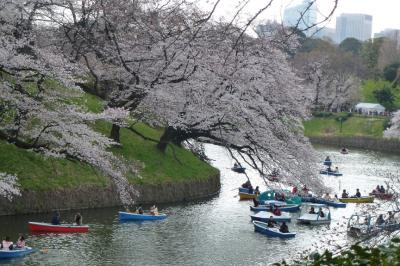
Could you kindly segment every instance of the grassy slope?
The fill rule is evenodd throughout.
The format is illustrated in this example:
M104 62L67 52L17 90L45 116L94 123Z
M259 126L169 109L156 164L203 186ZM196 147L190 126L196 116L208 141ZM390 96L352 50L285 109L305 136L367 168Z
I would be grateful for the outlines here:
M387 81L383 80L366 80L362 82L361 91L361 102L376 103L378 102L376 98L373 93L373 91L377 89L382 88L385 86L391 87L391 83ZM400 87L395 87L397 88L392 88L392 91L395 97L395 99L394 104L396 108L400 108Z
M340 132L340 123L333 118L314 118L310 120L304 122L305 131L305 135L309 137L326 136L363 136L379 138L382 137L386 118L376 117L368 117L354 116L349 118L343 123L342 128L342 132Z
M72 188L82 185L94 185L103 187L109 184L109 180L95 169L86 164L74 161L63 159L47 158L39 154L15 147L15 146L4 141L0 141L0 172L15 173L19 178L22 188L38 191L64 187ZM218 170L203 162L198 159L189 151L179 147L175 147L176 156L182 164L177 161L173 155L172 149L168 148L165 155L157 150L154 142L146 141L135 134L125 129L121 129L121 138L122 148L114 148L113 152L120 155L129 160L138 160L144 162L144 168L140 171L139 176L129 176L130 181L134 183L157 184L165 182L171 182L197 179L204 179L219 172ZM82 97L69 100L75 103L86 106L91 112L100 112L104 105L95 97L91 95L85 94ZM139 124L134 127L148 137L157 138L161 135L161 131L153 129L143 124ZM105 122L97 122L96 129L108 135L112 124Z

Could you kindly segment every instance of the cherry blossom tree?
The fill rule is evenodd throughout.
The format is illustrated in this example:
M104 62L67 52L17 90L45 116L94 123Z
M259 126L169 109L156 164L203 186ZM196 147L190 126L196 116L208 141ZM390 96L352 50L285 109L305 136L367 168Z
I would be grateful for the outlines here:
M394 113L392 118L391 119L391 126L387 129L384 132L384 137L389 138L400 138L400 111L398 111Z
M360 83L360 77L362 70L361 64L355 56L335 50L330 52L324 51L313 51L309 53L300 53L295 56L293 63L299 74L303 79L303 83L306 90L305 92L308 96L311 108L314 110L330 111L335 110L340 111L349 109L357 99Z
M38 4L21 1L2 1L0 5L0 35L1 39L0 52L0 138L22 148L29 149L51 156L64 157L81 160L101 169L104 173L112 178L121 196L122 204L128 204L132 202L132 196L135 192L124 176L129 171L135 170L127 167L106 148L117 144L91 128L90 123L98 119L103 119L122 124L127 115L126 110L120 108L116 109L106 109L102 114L91 114L86 112L80 107L68 104L68 100L82 93L74 84L80 80L75 77L83 76L85 70L63 57L57 47L46 47L38 44L38 32L44 29L33 24L33 18ZM8 196L8 191L15 192L12 188L17 180L9 175L3 175L1 183L2 189L2 194Z

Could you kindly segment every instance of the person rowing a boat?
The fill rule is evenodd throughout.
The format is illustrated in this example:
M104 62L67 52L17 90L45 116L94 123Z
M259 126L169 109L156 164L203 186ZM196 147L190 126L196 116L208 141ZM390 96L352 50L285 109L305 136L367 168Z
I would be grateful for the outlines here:
M278 206L273 205L273 214L277 216L281 216L281 211Z
M345 189L344 189L342 193L342 198L348 198L349 196Z
M25 246L25 239L23 234L20 234L20 235L16 243L16 248L24 248Z
M80 226L82 223L82 217L80 213L78 213L80 212L76 213L74 220L75 225L76 225Z
M314 207L311 207L309 213L310 214L316 214Z
M60 225L60 215L59 211L55 211L51 221L52 226L53 225Z
M10 237L8 236L6 236L5 240L2 241L1 245L1 249L6 250L12 250L13 248L13 243L14 242L10 241Z
M158 209L154 203L152 207L150 207L150 214L153 215L158 215Z
M361 196L361 194L358 188L357 187L355 197L360 198Z
M283 233L289 233L288 227L285 222L282 222L281 226L280 227L279 231Z
M274 228L277 223L273 220L273 216L270 216L269 220L268 218L267 226L270 228Z

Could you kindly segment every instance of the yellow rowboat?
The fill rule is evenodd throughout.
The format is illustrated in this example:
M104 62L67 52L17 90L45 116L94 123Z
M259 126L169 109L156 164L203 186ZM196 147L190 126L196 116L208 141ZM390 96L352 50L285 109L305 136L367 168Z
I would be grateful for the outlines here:
M374 199L374 197L372 196L364 196L366 197L362 197L356 198L358 197L346 198L339 198L339 201L345 203L373 203Z
M239 192L240 201L241 200L247 200L254 199L258 196L255 194L251 194L243 192Z

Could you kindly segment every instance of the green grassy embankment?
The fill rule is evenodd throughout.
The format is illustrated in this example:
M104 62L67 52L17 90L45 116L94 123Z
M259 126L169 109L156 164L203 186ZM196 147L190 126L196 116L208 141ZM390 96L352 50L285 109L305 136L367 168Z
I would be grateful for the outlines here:
M355 115L348 118L342 124L342 130L341 127L341 123L337 120L335 115L327 117L315 117L303 123L305 128L305 135L308 137L337 137L341 136L352 137L362 136L363 137L382 138L385 127L387 123L387 118L381 117L371 117L359 116Z
M27 190L38 191L43 191L61 188L72 188L85 185L101 187L107 187L111 182L97 170L89 165L81 162L64 159L46 157L37 153L19 148L0 139L0 172L5 172L17 175L22 188ZM165 153L161 153L156 147L156 143L148 141L126 129L121 129L121 147L112 148L113 153L122 157L129 162L133 160L142 162L142 168L137 176L129 176L129 181L138 184L161 184L165 182L175 182L206 179L217 174L218 170L197 158L189 151L181 147L174 146L175 156L172 148L168 147ZM86 106L91 112L100 112L103 108L103 103L92 95L84 94L83 96L67 100L73 103ZM158 139L163 131L151 128L143 124L135 124L135 129L148 137ZM107 122L101 121L96 123L95 129L109 135L111 124Z

